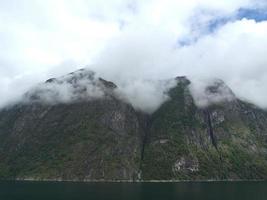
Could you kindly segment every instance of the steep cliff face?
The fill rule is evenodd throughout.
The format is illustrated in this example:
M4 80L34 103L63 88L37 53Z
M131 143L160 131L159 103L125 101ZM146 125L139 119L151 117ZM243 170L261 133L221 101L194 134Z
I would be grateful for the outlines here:
M49 86L42 87L25 94L28 101L0 110L0 177L6 179L20 178L90 180L135 180L139 179L148 180L157 179L161 180L232 179L267 179L267 113L234 97L225 99L204 107L197 107L189 89L190 81L183 77L178 77L176 86L169 91L170 99L163 104L157 111L150 115L137 111L128 103L121 100L116 93L117 86L113 83L102 79L95 78L94 74L83 71L79 71L62 79L50 79L46 82ZM221 88L226 86L221 82L217 82L206 89L207 96L220 95ZM57 84L66 83L72 94L62 100L62 91L57 90ZM91 97L91 92L97 92L97 96ZM57 99L58 102L51 103L51 99ZM47 102L40 101L45 97Z
M113 90L117 87L113 83L100 79L93 82L100 87L101 98L92 98L87 101L82 97L86 96L86 88L81 85L77 84L77 73L75 76L67 79L76 90L83 91L84 94L75 95L76 100L72 102L60 103L40 102L40 96L47 95L47 87L42 87L26 94L31 101L22 103L10 108L5 109L0 112L0 175L5 178L17 178L78 179L136 179L140 165L143 132L139 122L139 115L131 106L116 98ZM53 99L59 99L58 93L52 90L49 95L53 94ZM51 79L45 84L60 81L56 79ZM85 79L92 78L89 76L85 76Z
M162 105L151 117L151 124L149 136L149 141L147 145L142 166L142 174L144 179L184 179L188 180L201 179L267 179L267 148L266 144L267 134L267 113L247 103L241 101L235 98L227 98L222 101L207 107L199 108L196 106L188 88L190 82L184 78L178 82L176 87L170 90L171 99ZM216 83L206 89L207 95L210 93L219 93L221 87L225 87L224 83L220 85Z

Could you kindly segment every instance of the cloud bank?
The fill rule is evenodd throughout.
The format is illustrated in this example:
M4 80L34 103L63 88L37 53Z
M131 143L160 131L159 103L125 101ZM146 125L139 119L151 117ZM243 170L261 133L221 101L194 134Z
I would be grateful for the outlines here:
M263 0L226 0L222 1L204 0L190 0L186 1L174 0L165 1L161 0L150 0L146 1L136 0L86 1L82 0L72 1L51 1L11 0L9 1L0 1L0 75L1 95L0 106L4 106L16 99L34 85L49 78L65 74L87 65L105 79L113 81L124 90L125 98L130 98L135 106L140 109L145 109L149 112L168 98L165 93L170 86L164 87L155 84L155 80L161 80L186 75L196 84L199 79L210 79L215 77L224 80L238 97L255 104L263 108L267 108L267 96L265 92L267 88L267 58L265 54L267 50L267 14L267 3ZM143 106L144 102L152 102L151 107Z
M71 73L66 75L59 78L53 78L49 79L44 83L39 84L30 89L23 97L22 99L24 103L30 103L35 102L49 104L67 103L88 100L97 99L102 98L105 94L105 88L102 81L96 77L94 72L86 69L82 69Z
M177 83L176 79L164 80L147 80L139 79L125 84L118 87L114 83L101 78L94 72L88 69L84 68L57 78L49 78L46 82L38 84L31 88L18 101L25 104L38 103L48 105L65 104L96 100L103 98L114 98L114 97L132 105L137 110L147 113L152 113L164 102L169 99L168 92L170 88L174 87Z

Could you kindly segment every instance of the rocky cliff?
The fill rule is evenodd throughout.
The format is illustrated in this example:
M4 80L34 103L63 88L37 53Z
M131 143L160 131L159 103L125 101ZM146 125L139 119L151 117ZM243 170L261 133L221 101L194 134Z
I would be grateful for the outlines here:
M170 98L151 114L142 113L126 102L117 93L117 87L114 83L95 77L95 73L85 70L81 70L65 77L56 79L49 79L43 84L25 94L24 101L2 109L0 113L0 178L5 179L24 179L29 178L40 179L91 180L171 180L244 179L267 179L267 113L255 106L237 99L228 87L222 81L216 81L205 89L205 94L208 101L210 96L222 96L221 92L226 88L230 94L231 98L225 98L205 106L197 106L189 90L191 82L185 77L176 77L177 85L168 91ZM64 96L66 87L71 95ZM64 83L64 89L57 87Z

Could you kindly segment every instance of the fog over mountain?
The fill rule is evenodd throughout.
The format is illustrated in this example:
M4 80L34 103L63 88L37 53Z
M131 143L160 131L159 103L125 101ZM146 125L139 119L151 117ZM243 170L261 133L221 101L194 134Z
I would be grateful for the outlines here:
M27 92L17 99L18 102L24 104L40 103L46 105L67 104L95 100L103 98L109 98L109 94L127 103L132 105L137 110L151 114L167 100L169 100L168 91L176 85L178 81L174 79L162 80L136 80L131 83L119 86L119 87L114 83L97 76L97 74L89 69L83 68L60 77L55 78L51 78L30 88ZM12 102L16 104L16 101Z
M137 108L150 113L169 97L164 93L174 84L162 84L161 80L169 80L178 76L187 76L192 82L191 90L195 99L199 100L199 106L203 106L211 100L202 99L204 89L213 78L222 79L232 89L234 94L240 98L253 103L263 108L267 108L267 96L265 92L267 88L267 58L265 54L267 50L267 5L265 0L228 0L220 1L204 0L174 1L153 0L145 1L138 0L86 1L51 1L13 0L9 1L0 1L0 95L0 108L21 98L23 94L44 81L52 77L58 77L81 68L85 67L96 72L97 76L113 82L120 88L121 95L128 100ZM68 85L64 84L60 91L69 91ZM96 88L92 88L91 93L101 97L101 93L94 93ZM73 100L68 96L60 95L67 100ZM228 92L224 93L224 97L231 98Z

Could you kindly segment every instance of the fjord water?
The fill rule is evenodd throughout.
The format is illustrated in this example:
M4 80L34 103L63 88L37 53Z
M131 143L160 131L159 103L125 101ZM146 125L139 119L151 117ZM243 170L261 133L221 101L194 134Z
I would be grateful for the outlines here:
M3 200L179 200L177 199L186 200L263 200L267 200L267 182L191 182L169 183L84 183L62 182L35 182L13 181L0 181L0 199Z

